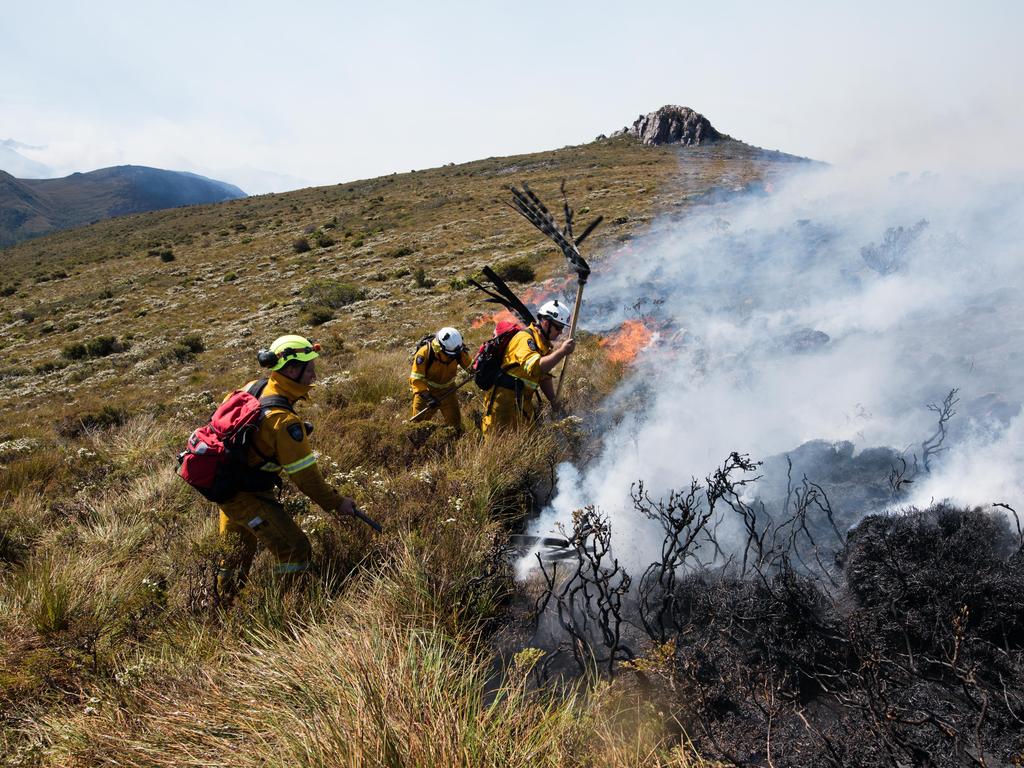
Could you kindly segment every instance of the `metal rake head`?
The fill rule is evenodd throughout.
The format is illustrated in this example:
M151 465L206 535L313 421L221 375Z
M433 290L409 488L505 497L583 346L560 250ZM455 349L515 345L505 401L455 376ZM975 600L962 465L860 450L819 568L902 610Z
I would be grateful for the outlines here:
M514 186L511 187L513 202L509 205L519 213L557 245L565 256L571 268L577 275L581 282L585 282L590 272L590 267L577 248L604 218L600 216L588 225L579 237L574 237L573 232L574 213L568 202L565 191L565 183L563 179L560 189L562 193L565 224L560 228L550 211L524 181L521 191Z

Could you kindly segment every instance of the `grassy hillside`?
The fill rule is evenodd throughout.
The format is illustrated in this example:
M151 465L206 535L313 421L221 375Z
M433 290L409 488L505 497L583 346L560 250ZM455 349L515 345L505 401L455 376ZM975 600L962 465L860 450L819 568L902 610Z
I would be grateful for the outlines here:
M200 207L119 218L1 250L0 317L7 354L0 370L4 423L0 428L0 651L0 760L10 765L438 765L698 765L675 729L624 687L606 685L537 691L529 673L539 656L527 648L497 675L490 643L515 593L503 541L534 507L557 462L587 453L586 419L573 418L483 445L473 430L460 438L444 427L406 427L409 348L425 332L448 322L464 329L471 347L491 333L477 293L464 282L484 264L503 266L541 295L565 280L564 260L505 205L508 183L524 181L550 200L565 177L580 220L606 215L587 252L595 263L660 213L679 215L711 190L743 188L785 171L790 162L733 142L693 149L655 148L618 140ZM286 331L306 334L324 343L327 355L309 413L325 474L387 527L377 538L347 522L337 526L292 490L283 499L313 540L320 573L285 589L263 567L233 606L222 605L212 578L219 554L214 510L174 476L174 454L223 394L257 375L254 350ZM566 390L570 413L593 414L624 371L584 334ZM466 421L479 417L479 397L464 392Z

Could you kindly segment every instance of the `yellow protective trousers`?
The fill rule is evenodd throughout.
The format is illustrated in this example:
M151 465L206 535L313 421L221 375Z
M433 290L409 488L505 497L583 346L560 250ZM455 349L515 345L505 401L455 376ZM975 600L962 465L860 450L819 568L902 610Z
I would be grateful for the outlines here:
M458 395L454 392L443 399L439 399L445 395L445 391L434 392L432 390L429 394L440 400L439 405L428 410L421 416L415 419L416 422L431 421L439 410L443 419L447 424L461 430L462 426L460 407L458 401ZM413 417L428 407L428 393L415 392L413 397L411 413Z
M266 546L278 561L274 572L282 574L303 572L309 568L312 554L308 538L272 494L268 492L240 492L220 506L220 533L228 545L229 552L221 562L218 578L218 586L222 594L227 595L237 591L244 584L259 544Z
M482 430L485 436L491 435L509 429L532 423L535 417L536 403L536 396L535 392L525 388L518 394L515 390L497 385L485 395L486 408L482 423Z

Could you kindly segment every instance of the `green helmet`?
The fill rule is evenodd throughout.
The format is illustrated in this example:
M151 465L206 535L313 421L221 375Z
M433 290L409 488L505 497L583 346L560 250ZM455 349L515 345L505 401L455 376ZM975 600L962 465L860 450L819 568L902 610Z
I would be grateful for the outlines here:
M318 357L322 346L313 343L304 337L292 334L280 337L273 342L269 349L259 350L257 357L260 365L273 371L279 370L288 363L293 361L308 362Z

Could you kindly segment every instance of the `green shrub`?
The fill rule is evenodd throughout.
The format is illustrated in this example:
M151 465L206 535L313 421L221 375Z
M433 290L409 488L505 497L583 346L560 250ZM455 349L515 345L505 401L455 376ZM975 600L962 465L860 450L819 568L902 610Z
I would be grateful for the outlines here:
M205 351L205 345L201 337L198 333L192 333L183 337L174 343L170 349L159 358L164 365L174 362L183 363L192 359L198 354Z
M392 273L392 278L400 278L405 277L411 274L411 271L407 268L403 267L396 270Z
M109 405L104 405L99 411L85 411L66 417L59 422L56 428L59 435L66 438L75 438L90 430L104 429L124 424L130 416L125 410Z
M63 346L61 353L62 357L69 360L79 360L87 358L87 352L85 344L78 342L74 342Z
M160 253L160 257L161 261L166 263L174 261L176 257L172 251L168 250Z
M85 347L87 356L93 358L100 357L104 357L124 349L124 345L120 344L114 336L104 335L85 342Z
M357 248L364 246L364 240L361 236L352 241L352 247Z
M238 279L238 275L233 271L224 275L222 279L223 282L232 282Z
M416 286L422 288L428 288L432 287L436 284L435 280L428 279L424 268L420 265L413 274L414 281Z
M498 266L495 271L503 280L511 282L522 283L527 283L532 282L535 278L535 271L526 258L518 258L503 263Z
M315 304L305 308L299 318L306 324L312 326L316 326L324 324L334 318L333 310L325 305Z
M35 374L43 374L62 369L66 367L67 363L55 360L51 360L36 364L32 367Z
M7 297L13 295L17 290L17 284L8 284L0 288L0 296Z
M330 235L323 231L319 231L315 234L314 238L318 247L325 248L335 245L335 240Z
M307 306L323 305L332 309L337 309L365 298L365 291L357 285L330 280L316 280L307 285L302 292L308 301Z
M411 255L415 252L413 248L407 246L403 246L388 253L387 255L396 258L398 258L406 256Z

